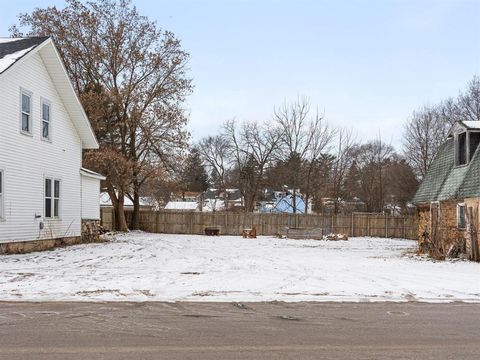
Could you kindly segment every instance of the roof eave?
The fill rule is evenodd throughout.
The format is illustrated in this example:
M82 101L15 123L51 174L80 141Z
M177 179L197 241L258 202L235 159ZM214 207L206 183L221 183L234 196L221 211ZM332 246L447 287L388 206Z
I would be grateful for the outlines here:
M52 39L50 38L35 49L39 51L45 48L45 51L52 51L55 55L57 61L63 71L64 76L72 98L75 109L67 109L73 121L74 117L81 122L79 124L84 124L86 131L84 132L77 130L82 142L82 149L98 149L99 145L90 122L87 116L69 77L63 61ZM72 114L74 111L78 111L79 115ZM44 61L48 71L49 65ZM62 98L62 93L58 95ZM62 81L62 79L57 79L58 81ZM68 96L67 94L63 94L64 96ZM61 99L66 103L63 98ZM49 72L51 76L51 71L49 71Z

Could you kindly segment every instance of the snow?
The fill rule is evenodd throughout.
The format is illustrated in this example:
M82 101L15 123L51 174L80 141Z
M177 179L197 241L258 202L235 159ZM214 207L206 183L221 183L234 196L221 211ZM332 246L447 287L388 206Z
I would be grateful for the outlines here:
M0 59L0 74L14 63L21 57L30 51L34 46L33 46L26 49L9 54Z
M150 197L140 197L140 206L143 207L150 207L154 209L159 209L159 205L157 201L154 199ZM112 207L112 202L110 196L107 192L101 192L100 194L99 203L101 207ZM127 208L133 208L134 205L132 200L126 195L124 195L124 207ZM118 192L117 195L118 197Z
M480 121L462 121L465 125L466 126L471 129L480 129Z
M166 210L189 210L193 211L197 210L198 207L198 203L190 201L169 201L165 207Z
M4 38L0 37L0 44L5 43L17 41L25 39L23 38Z
M133 232L118 236L109 243L80 245L57 249L53 251L0 257L0 300L33 301L289 301L351 301L358 302L381 301L405 301L444 302L457 301L480 302L480 264L463 261L436 262L414 255L415 242L401 239L352 238L347 241L292 240L263 237L256 239L244 239L238 236L206 237L208 236L155 234Z

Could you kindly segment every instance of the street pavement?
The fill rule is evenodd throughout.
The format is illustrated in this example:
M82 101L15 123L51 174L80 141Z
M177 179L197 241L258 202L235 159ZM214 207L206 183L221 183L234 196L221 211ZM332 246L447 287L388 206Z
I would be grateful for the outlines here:
M480 359L480 304L453 303L449 304L403 303L314 303L310 302L292 303L275 302L269 303L126 303L80 303L58 302L39 303L3 302L0 306L0 359L31 360L100 359L104 360L143 359L398 359Z

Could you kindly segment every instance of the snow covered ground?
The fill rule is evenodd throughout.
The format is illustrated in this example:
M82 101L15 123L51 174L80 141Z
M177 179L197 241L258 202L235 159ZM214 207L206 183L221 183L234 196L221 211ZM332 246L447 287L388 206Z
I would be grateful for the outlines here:
M69 300L76 301L335 301L418 301L439 302L460 300L480 303L480 264L461 261L435 262L409 254L415 247L415 242L401 239L353 238L348 241L291 240L262 237L255 239L227 236L216 237L156 234L134 232L118 236L111 243L79 245L46 252L0 257L0 300L37 301Z

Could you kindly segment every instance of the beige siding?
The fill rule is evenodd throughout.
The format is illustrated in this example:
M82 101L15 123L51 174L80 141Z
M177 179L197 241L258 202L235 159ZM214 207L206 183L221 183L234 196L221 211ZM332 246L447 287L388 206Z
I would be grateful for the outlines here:
M81 141L38 53L31 56L24 62L17 64L0 77L0 103L1 107L0 118L0 168L5 170L5 220L0 223L0 242L33 240L80 235L81 223L80 191ZM44 175L61 179L61 190L60 219L54 220L44 219ZM32 114L33 136L26 136L20 133L19 97L20 87L32 92ZM51 102L51 143L41 140L41 112L40 101L41 97ZM43 230L39 230L42 220L45 225Z

